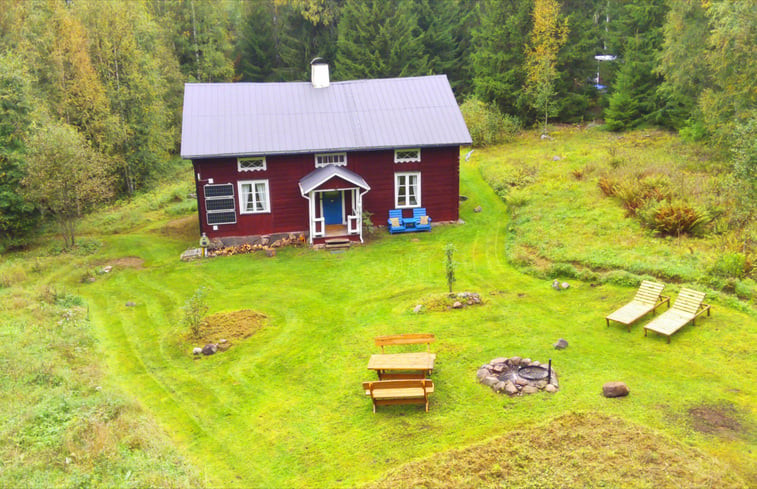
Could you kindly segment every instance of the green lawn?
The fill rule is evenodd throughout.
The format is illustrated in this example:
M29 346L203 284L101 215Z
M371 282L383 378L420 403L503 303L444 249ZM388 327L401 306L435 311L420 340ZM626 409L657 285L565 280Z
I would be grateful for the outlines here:
M351 487L374 481L404 464L544 423L570 413L598 412L648 427L671 442L702 452L712 465L701 469L730 472L745 485L755 481L755 345L757 341L757 319L714 301L712 317L680 331L669 346L663 337L644 337L641 328L604 327L604 316L632 296L634 290L607 284L596 287L573 280L565 293L552 290L550 281L517 272L507 261L509 211L479 175L476 156L461 168L461 192L470 198L460 206L464 224L437 227L430 233L377 237L365 245L339 254L300 248L281 249L274 259L257 253L182 264L178 254L195 243L172 235L158 218L141 231L104 236L99 254L78 261L79 273L65 268L50 276L85 298L108 373L106 388L128 391L160 424L209 486L270 487ZM437 335L436 391L428 414L415 406L386 407L374 415L359 383L373 377L366 367L375 335L424 331ZM195 361L189 344L182 343L181 305L200 286L208 288L210 313L250 308L268 315L268 325L246 341L221 354ZM496 356L526 356L545 362L551 358L562 388L557 394L508 399L475 383L475 369ZM458 311L412 313L415 304L445 291L443 248L454 242L458 267L456 290L480 292L486 304ZM729 406L741 428L722 436L695 431L690 410L699 406ZM143 259L141 266L119 266L90 285L78 283L86 268L131 256ZM600 396L603 382L621 379L630 385L630 397L611 400ZM551 346L561 336L571 344L567 350L556 351Z

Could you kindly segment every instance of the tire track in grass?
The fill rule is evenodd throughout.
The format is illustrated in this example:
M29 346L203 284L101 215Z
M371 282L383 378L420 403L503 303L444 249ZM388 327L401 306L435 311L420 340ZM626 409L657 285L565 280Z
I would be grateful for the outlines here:
M188 409L185 399L163 379L159 377L152 366L146 363L139 348L133 343L133 329L124 325L134 323L133 318L126 317L122 314L110 314L107 321L100 318L98 312L93 312L95 323L108 326L101 329L101 337L107 338L113 367L110 371L120 372L119 383L125 386L156 418L163 421L164 429L170 426L180 428L167 430L173 438L183 440L180 446L195 447L201 442L204 450L210 453L225 453L223 441L212 435L213 431L206 428L195 413L203 406L196 403ZM211 479L218 481L233 481L244 464L231 464L224 460L213 460ZM112 295L103 297L94 295L93 299L97 305L96 310L108 311L107 302L113 299ZM138 297L146 306L154 299L154 295ZM203 467L202 471L207 475L208 469Z
M162 357L155 362L161 373L166 373L165 365L170 366L169 373L186 372L189 377L173 375L161 375L163 387L170 389L185 415L193 419L203 430L201 438L209 438L224 448L217 451L202 450L203 456L207 457L210 453L217 458L221 458L237 471L237 476L244 475L242 485L253 483L260 484L270 479L270 474L262 475L261 468L255 464L251 467L244 450L238 450L228 444L228 433L241 431L249 434L252 438L262 442L264 446L275 447L274 439L268 436L266 430L261 430L258 424L252 425L249 417L236 400L249 398L250 390L239 391L234 388L225 368L230 364L221 360L232 359L231 355L223 357L210 357L207 362L217 362L207 369L190 371L176 364L182 360L181 354L167 354L165 341L162 347ZM177 292L170 294L165 289L157 287L145 274L138 278L147 287L152 289L151 297L164 297L159 307L164 316L169 316L168 310L182 303ZM219 284L216 280L207 277L202 283ZM169 324L163 338L171 333L171 328ZM200 438L194 444L205 444ZM167 342L169 348L175 345Z

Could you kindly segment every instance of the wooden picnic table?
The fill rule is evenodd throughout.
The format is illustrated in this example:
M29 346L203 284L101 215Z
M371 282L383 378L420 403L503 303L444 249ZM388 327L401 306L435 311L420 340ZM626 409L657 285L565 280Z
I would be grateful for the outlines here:
M434 363L436 355L428 352L414 352L410 353L382 354L375 354L371 356L368 365L368 370L376 370L380 380L391 379L403 379L424 378L431 373L434 367Z

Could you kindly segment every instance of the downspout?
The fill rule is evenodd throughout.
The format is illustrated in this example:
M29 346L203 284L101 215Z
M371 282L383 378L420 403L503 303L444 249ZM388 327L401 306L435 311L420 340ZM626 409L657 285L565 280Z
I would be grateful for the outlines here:
M360 242L362 243L364 242L363 237L363 230L362 221L363 223L362 200L363 196L369 191L370 191L370 187L359 194L358 201L358 209L360 213L359 226L359 232Z

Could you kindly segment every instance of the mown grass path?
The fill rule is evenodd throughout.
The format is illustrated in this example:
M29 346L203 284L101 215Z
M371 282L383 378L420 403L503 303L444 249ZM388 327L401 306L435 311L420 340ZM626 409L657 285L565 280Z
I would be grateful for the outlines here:
M693 405L729 403L751 424L755 419L755 360L751 345L757 344L757 323L749 316L714 305L713 316L677 334L669 346L662 337L644 338L639 325L629 335L623 327L605 328L603 316L633 295L632 290L606 285L597 287L575 282L567 292L554 292L549 282L520 274L505 262L507 209L482 180L473 161L461 169L461 192L470 198L461 205L462 225L436 227L431 233L378 237L366 245L341 254L292 248L282 250L272 259L259 254L228 257L190 263L178 262L179 253L188 245L150 232L108 237L105 252L112 256L137 256L145 260L142 269L119 269L93 284L82 286L113 381L132 394L163 425L212 486L267 487L351 487L377 478L397 465L546 421L564 413L599 411L658 429L707 451L746 477L752 472L756 456L745 454L755 443L753 433L725 440L693 432L685 414ZM366 368L375 335L424 331L437 335L436 391L428 414L414 406L389 407L373 414L359 382L373 378ZM191 346L177 339L185 333L180 308L199 286L207 287L211 313L251 308L270 317L266 327L225 353L198 360L192 359ZM560 376L560 393L509 399L475 383L476 368L495 357L516 355L552 362ZM456 290L480 292L486 304L460 311L412 313L412 308L427 296L445 292L443 247L454 242L458 267ZM623 379L633 391L627 399L609 400L600 395L602 382ZM567 350L556 352L551 345L562 336L571 343ZM742 369L738 379L721 366L733 363Z

